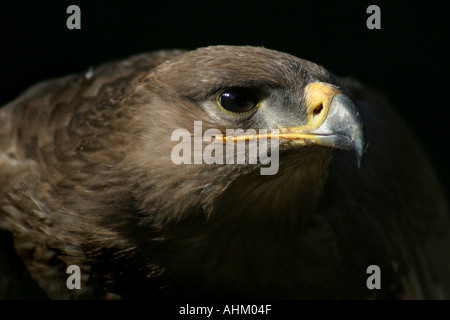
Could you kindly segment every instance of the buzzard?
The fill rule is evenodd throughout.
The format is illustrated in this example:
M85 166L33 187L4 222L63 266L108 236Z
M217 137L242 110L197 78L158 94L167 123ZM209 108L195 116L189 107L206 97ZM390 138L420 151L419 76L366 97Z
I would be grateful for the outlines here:
M351 78L338 78L320 66L285 53L252 46L212 46L191 51L169 50L138 55L122 61L108 63L77 74L37 84L0 110L0 298L91 298L95 299L244 298L310 299L432 299L450 297L450 218L443 192L426 156L403 121L382 95ZM266 156L278 155L277 171L271 174L260 174L267 163L234 160L234 148L221 153L219 147L244 142L244 152L251 154L251 141L259 147L268 146ZM197 152L205 152L209 145L210 155L227 161L173 161L174 152L192 160ZM67 268L74 265L80 268L81 289L69 289ZM368 286L368 269L372 266L378 266L379 289ZM190 134L180 149L181 140L173 136L177 129ZM196 122L202 124L201 136L193 134ZM228 129L243 129L232 135L227 135ZM207 139L202 135L208 131L216 133Z

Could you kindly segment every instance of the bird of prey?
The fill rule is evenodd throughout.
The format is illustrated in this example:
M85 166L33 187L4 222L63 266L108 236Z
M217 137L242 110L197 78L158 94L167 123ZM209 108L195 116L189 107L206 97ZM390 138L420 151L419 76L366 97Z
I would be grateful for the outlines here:
M320 66L284 53L260 47L242 46L212 46L191 51L167 50L138 55L125 60L101 65L86 72L37 84L0 110L0 298L98 299L245 298L292 299L438 299L450 297L450 217L441 187L428 159L405 123L381 94L351 78L339 78ZM251 141L278 141L279 148L267 148L268 154L279 154L278 170L275 174L261 175L262 162L175 162L172 158L173 150L181 142L171 136L178 129L188 131L193 139L186 145L206 148L214 141L223 145L243 140L249 153ZM67 267L79 266L81 289L69 288ZM202 134L211 129L220 133L208 140L193 134L195 122L202 124ZM378 266L379 287L369 287L369 266ZM227 129L242 129L243 134L226 135ZM254 129L257 135L245 135L248 129ZM183 149L189 159L195 155Z

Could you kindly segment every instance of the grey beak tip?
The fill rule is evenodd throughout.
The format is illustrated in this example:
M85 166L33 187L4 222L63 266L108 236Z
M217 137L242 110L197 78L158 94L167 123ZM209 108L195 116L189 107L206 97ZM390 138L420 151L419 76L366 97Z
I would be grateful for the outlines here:
M354 141L354 147L357 159L358 170L359 168L360 170L364 157L365 153L368 147L368 145L366 145L365 140L362 136L361 138Z
M357 163L358 169L362 169L361 168L363 157L359 155L357 155Z

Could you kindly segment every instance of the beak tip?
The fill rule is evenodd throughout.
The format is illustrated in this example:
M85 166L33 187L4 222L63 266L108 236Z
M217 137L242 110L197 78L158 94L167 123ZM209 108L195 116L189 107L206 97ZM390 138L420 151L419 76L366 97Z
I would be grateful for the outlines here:
M354 141L354 149L356 154L357 160L358 169L360 169L363 161L364 160L364 156L367 149L367 145L366 145L364 137L360 137Z
M358 169L361 169L361 165L362 163L363 157L358 154L357 157L357 163Z

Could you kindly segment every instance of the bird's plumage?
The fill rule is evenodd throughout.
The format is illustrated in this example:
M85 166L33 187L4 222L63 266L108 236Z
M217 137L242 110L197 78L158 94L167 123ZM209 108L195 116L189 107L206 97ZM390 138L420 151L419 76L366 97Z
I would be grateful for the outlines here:
M450 260L446 256L450 243L450 217L442 191L427 158L402 120L380 94L351 79L340 79L313 63L282 53L262 48L219 46L190 51L160 51L102 65L87 72L41 83L31 88L15 100L0 109L0 211L1 245L0 258L21 268L0 267L0 296L4 297L99 298L237 297L268 298L450 298ZM271 177L258 174L260 165L214 164L175 165L171 160L171 134L177 127L193 131L194 121L202 121L203 129L250 128L282 128L305 125L308 120L304 89L313 81L337 86L354 101L363 120L368 146L362 167L358 169L353 153L322 146L281 146L279 172ZM248 115L236 115L224 112L215 103L218 93L233 87L253 89L263 101L259 109ZM66 267L72 264L80 265L83 289L71 291L66 286ZM382 285L380 291L366 288L367 266L380 265ZM39 288L33 291L25 289L30 283Z

